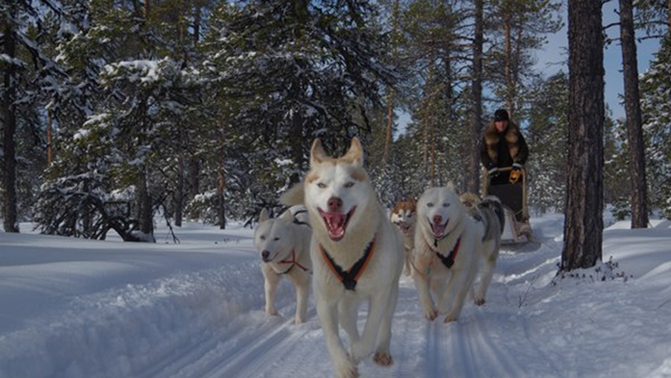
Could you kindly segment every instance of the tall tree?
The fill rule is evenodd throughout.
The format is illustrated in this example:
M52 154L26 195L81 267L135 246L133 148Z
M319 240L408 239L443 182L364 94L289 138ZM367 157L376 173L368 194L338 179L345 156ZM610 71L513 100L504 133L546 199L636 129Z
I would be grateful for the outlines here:
M18 232L19 209L17 204L21 201L18 188L40 173L18 174L22 161L35 159L35 150L24 156L19 156L20 148L27 143L18 137L30 136L39 146L43 144L42 120L47 103L55 97L61 88L57 84L67 75L58 63L49 55L50 40L59 36L69 23L64 22L63 7L59 2L41 1L3 1L0 5L0 68L2 79L0 86L0 124L2 128L2 176L4 228L7 232ZM43 150L38 155L43 163L47 159Z
M536 80L531 88L528 116L529 125L527 128L525 138L529 146L529 156L542 156L542 158L532 159L526 163L527 172L533 172L533 177L528 180L529 203L531 207L542 214L548 211L562 212L564 203L566 178L565 174L568 106L568 75L563 72L559 72L547 78Z
M629 177L632 189L631 200L631 228L646 228L648 224L647 197L647 188L644 147L640 104L638 70L632 0L619 0L620 8L620 29L624 87L624 101L626 116L626 125L628 137L629 157Z
M602 0L569 0L568 8L569 56L569 108L567 194L564 230L564 246L562 252L561 271L592 267L602 259L603 221L603 148L604 108L604 83L602 17Z
M671 146L668 142L671 138L671 101L671 74L671 34L669 34L661 41L661 46L650 66L649 70L641 76L641 102L645 134L647 164L646 162L647 176L650 190L649 195L652 207L662 209L664 216L671 219Z
M516 113L521 104L528 80L532 75L535 62L532 52L541 47L546 41L546 34L557 32L561 27L562 23L558 15L561 3L548 0L497 0L492 2L492 9L487 26L494 47L487 60L488 64L487 70L496 86L494 90L498 97L502 99L511 116L515 119L522 119Z
M3 188L4 192L3 215L3 224L5 232L19 232L17 216L16 161L16 146L15 137L17 125L15 101L17 92L18 70L22 63L16 59L16 36L18 25L16 18L18 13L16 2L11 2L2 6L2 12L0 16L0 29L2 33L3 49L4 58L2 63L4 67L2 94L0 101L0 116L3 122Z
M381 31L375 6L363 1L327 2L293 0L271 2L256 0L231 4L221 4L215 13L216 23L208 37L208 60L213 66L209 70L220 89L218 94L229 111L222 117L235 135L226 135L225 140L244 145L246 149L235 157L246 162L257 174L245 194L256 197L250 207L256 209L286 187L287 183L299 181L306 165L310 141L317 136L334 149L356 134L367 138L371 128L369 109L382 106L382 89L395 80L395 72L384 62L388 51L388 39ZM226 189L232 177L226 167Z
M469 168L470 173L467 180L467 187L470 192L475 193L479 193L480 180L479 144L483 126L482 119L483 110L482 106L483 54L484 35L483 37L484 23L483 17L484 7L484 0L474 0L474 30L473 53L472 71L471 100L472 107L471 112L471 133L470 137L471 145L470 163Z

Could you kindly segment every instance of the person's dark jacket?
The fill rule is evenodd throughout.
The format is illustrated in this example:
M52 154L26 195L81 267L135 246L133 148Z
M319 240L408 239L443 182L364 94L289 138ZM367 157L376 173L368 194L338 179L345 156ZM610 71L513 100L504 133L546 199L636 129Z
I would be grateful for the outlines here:
M511 121L508 121L508 127L504 133L499 133L493 121L486 126L482 139L480 149L481 164L488 170L497 167L499 168L510 167L515 163L524 166L528 157L528 147L524 138L518 126Z

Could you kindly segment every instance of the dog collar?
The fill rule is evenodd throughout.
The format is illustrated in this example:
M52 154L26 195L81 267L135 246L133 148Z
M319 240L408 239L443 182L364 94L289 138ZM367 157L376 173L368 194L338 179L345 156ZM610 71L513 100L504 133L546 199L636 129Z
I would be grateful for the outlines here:
M284 272L280 274L286 274L290 272L293 268L295 266L297 266L307 273L312 274L312 272L307 268L302 265L296 260L295 255L295 251L296 250L292 249L291 254L291 260L286 259L279 262L279 264L293 264Z
M357 284L358 280L368 264L373 254L375 247L375 237L366 248L363 255L348 271L344 271L341 267L337 265L333 259L320 243L319 246L324 259L331 270L339 279L343 284L346 290L354 291Z

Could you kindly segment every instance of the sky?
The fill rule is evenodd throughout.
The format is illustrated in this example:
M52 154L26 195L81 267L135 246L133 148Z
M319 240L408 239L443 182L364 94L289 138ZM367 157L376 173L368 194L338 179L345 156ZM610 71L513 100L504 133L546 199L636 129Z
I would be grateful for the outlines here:
M625 117L624 107L620 103L620 98L624 92L624 87L622 73L622 59L619 40L608 46L604 51L605 85L605 99L615 119L620 119ZM536 54L537 62L537 68L548 77L561 69L568 71L567 65L568 57L568 34L567 13L567 5L563 1L562 16L565 20L563 29L548 37L548 42L543 49ZM638 71L640 75L649 68L651 62L654 58L654 53L658 51L660 42L655 38L637 42ZM619 21L619 17L615 11L618 7L617 1L611 0L603 4L603 24L607 25ZM611 39L618 39L620 31L619 26L612 26L606 32ZM637 32L636 36L641 37L641 33Z
M158 222L157 243L125 243L112 236L103 242L35 234L30 224L21 224L22 234L0 233L0 378L295 378L334 377L334 373L311 294L308 309L308 322L294 325L295 298L292 285L284 278L277 294L278 316L265 315L260 256L252 245L253 230L233 224L226 230L189 221L175 231L181 243L174 245L165 225ZM556 278L562 247L563 216L555 214L532 217L533 241L525 245L503 247L485 305L477 308L469 297L458 322L425 321L412 278L401 277L398 304L393 318L391 350L395 365L382 369L366 359L358 366L361 378L510 377L556 377L653 378L671 377L671 221L653 220L651 229L630 230L628 222L613 223L606 215L603 249L605 265L577 271L574 277ZM359 328L365 320L365 305L359 314Z

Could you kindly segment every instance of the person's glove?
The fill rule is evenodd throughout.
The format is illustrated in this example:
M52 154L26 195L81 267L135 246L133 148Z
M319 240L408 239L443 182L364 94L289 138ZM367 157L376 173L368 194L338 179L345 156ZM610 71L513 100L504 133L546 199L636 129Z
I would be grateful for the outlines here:
M494 167L490 169L489 169L487 173L488 173L489 177L494 178L499 176L500 172L499 168L498 167Z
M517 183L521 177L523 173L523 165L518 163L514 163L512 167L512 170L509 177L509 182L512 184Z

